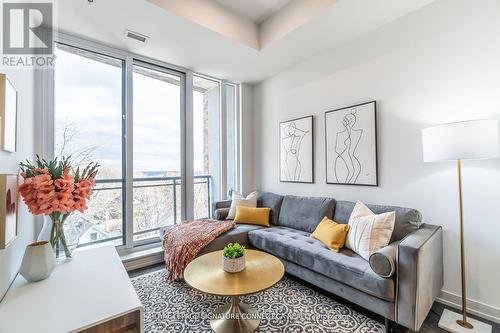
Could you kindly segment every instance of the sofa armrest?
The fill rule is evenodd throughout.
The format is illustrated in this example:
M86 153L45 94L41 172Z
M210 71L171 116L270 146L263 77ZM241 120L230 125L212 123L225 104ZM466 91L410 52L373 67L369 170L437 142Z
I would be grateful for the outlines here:
M228 216L230 209L231 208L219 208L214 211L214 219L217 220L226 220L226 219Z
M396 314L397 322L415 331L419 330L433 304L434 301L443 285L443 261L442 228L439 226L424 224L417 230L405 237L400 243L398 248L397 263L397 295Z
M217 210L227 208L229 209L231 205L232 200L224 200L222 201L217 201L213 202L212 207L212 214L213 214L212 218L222 220L220 219L224 219L227 217L227 213L226 216L223 218L217 218L217 215L219 214L223 215L220 213L217 213Z

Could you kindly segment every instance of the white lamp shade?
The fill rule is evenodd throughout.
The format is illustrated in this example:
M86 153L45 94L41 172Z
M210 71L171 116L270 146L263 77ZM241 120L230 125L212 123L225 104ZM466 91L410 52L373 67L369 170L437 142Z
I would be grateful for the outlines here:
M446 124L433 127L427 128L422 131L423 147L423 157L426 162L449 160L482 159L499 157L500 153L499 129L497 120L473 120Z

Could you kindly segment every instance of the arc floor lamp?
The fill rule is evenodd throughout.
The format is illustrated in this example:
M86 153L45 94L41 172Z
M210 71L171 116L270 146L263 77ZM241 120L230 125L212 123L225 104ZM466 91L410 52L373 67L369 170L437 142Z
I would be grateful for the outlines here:
M439 322L439 327L448 331L457 333L468 332L491 332L491 326L477 320L467 318L466 278L465 267L464 226L462 183L462 160L495 158L500 156L500 143L498 121L494 120L472 120L441 125L424 129L422 133L424 162L439 161L456 161L458 172L459 210L460 222L460 254L462 298L462 315L445 309Z

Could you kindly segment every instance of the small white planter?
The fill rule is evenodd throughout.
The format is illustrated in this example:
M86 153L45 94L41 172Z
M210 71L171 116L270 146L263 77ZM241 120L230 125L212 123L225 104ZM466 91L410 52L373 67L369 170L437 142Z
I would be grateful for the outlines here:
M43 280L50 276L56 265L56 260L55 255L49 242L43 241L45 242L39 242L33 243L27 246L23 258L19 273L29 282L34 282Z
M242 271L245 269L245 255L242 256L242 257L234 259L229 259L223 256L222 257L222 269L227 272L232 273L234 273Z

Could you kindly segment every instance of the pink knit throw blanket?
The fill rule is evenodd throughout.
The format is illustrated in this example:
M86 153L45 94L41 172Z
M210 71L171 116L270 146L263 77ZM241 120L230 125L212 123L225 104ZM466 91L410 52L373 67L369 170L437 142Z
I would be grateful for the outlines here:
M231 229L235 226L234 222L219 221L215 220L203 219L204 220L186 221L173 226L164 232L164 256L166 269L167 273L166 278L168 282L172 282L182 277L182 274L185 268L196 256L202 249L223 233Z

